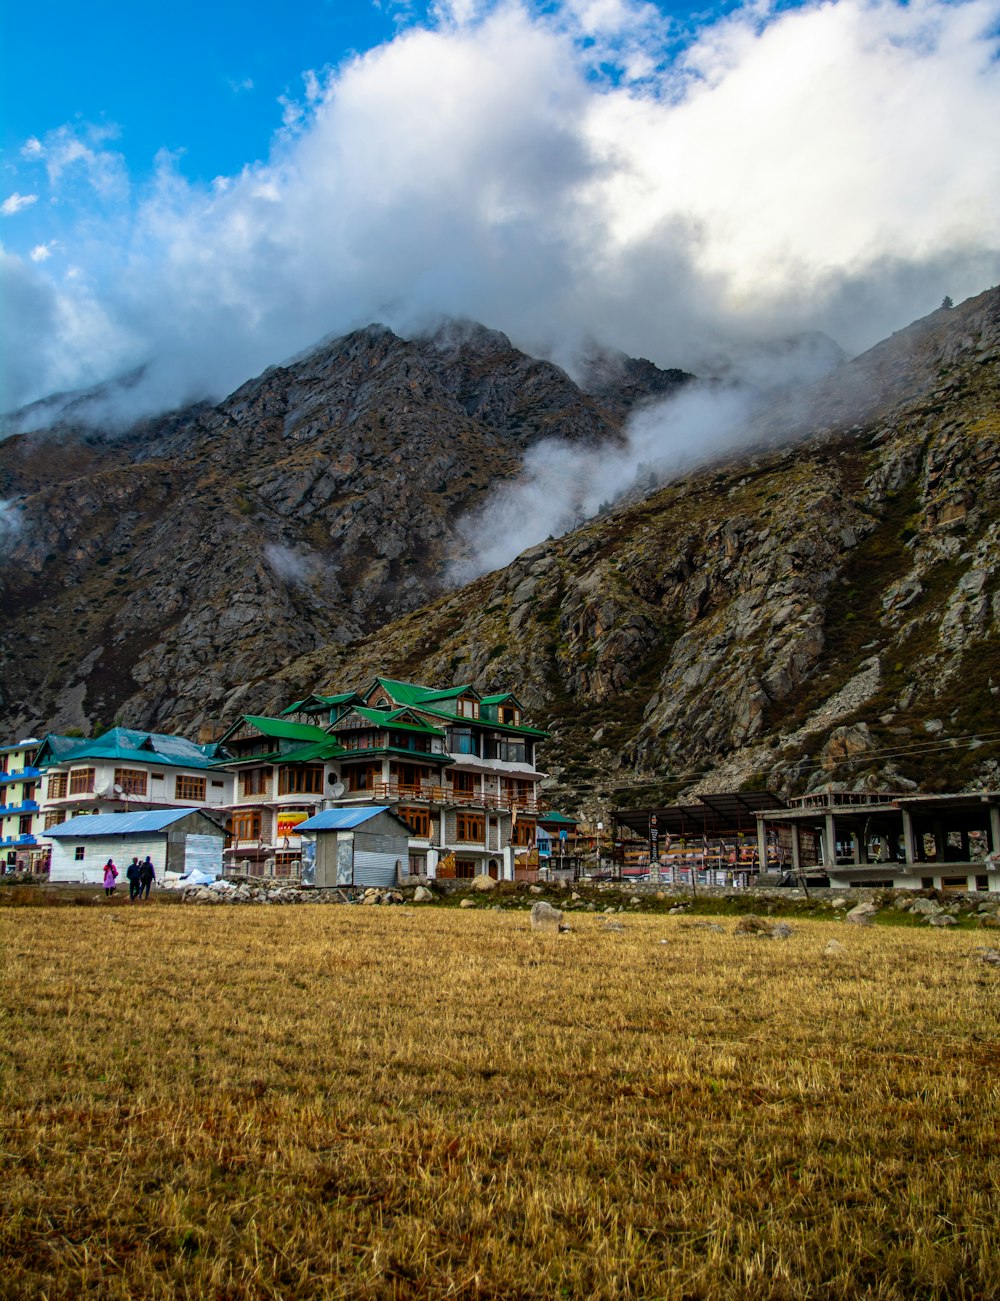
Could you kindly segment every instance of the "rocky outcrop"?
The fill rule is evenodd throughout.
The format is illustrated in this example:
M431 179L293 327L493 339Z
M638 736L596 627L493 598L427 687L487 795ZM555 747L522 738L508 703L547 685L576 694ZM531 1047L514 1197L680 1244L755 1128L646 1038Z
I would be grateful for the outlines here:
M787 403L774 411L773 438L763 417L755 421L756 449L685 478L525 554L509 566L351 646L349 656L307 657L261 688L261 699L279 700L382 670L423 681L471 680L494 689L516 688L531 711L553 729L544 757L552 801L599 815L624 795L639 802L674 799L685 792L764 784L788 793L828 784L939 788L1000 781L1000 755L990 727L1000 689L1000 421L1000 291L992 291L950 312L938 311L802 394L794 413L798 442L768 449L793 427ZM844 428L831 417L840 410L851 423Z
M525 450L541 438L590 443L619 439L625 411L645 393L681 381L655 372L606 403L584 392L560 368L517 351L503 334L453 323L412 342L376 325L325 344L292 364L271 369L214 407L205 404L119 430L64 425L0 442L0 495L12 504L0 565L0 650L6 664L0 708L6 734L123 722L160 729L214 730L233 693L318 646L345 644L434 598L454 553L456 524L498 481L518 473ZM88 409L84 398L69 413Z

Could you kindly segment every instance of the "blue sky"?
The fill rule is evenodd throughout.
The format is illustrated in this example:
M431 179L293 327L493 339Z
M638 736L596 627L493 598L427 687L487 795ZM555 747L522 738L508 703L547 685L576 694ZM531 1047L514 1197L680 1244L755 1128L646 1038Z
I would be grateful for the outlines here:
M300 0L293 6L219 0L129 3L118 0L30 5L9 1L3 15L2 142L5 158L16 161L23 143L75 120L119 126L119 147L137 172L149 169L158 150L183 151L181 166L191 178L209 180L264 155L281 115L279 97L301 95L301 75L393 38L400 12L361 0L322 3Z
M29 6L7 3L0 40L0 409L147 365L149 407L222 392L325 335L378 319L405 331L442 315L472 316L564 361L593 338L669 365L698 365L755 339L818 327L854 352L935 305L946 292L957 299L1000 280L1000 162L993 137L1000 115L999 0L840 0L683 6L636 0L450 0L236 5L233 1Z

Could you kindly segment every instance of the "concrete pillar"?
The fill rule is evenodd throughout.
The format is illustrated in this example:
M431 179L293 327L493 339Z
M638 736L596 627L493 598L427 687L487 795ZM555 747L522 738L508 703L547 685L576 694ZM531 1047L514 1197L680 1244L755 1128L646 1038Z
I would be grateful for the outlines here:
M798 874L801 870L801 850L798 825L795 823L791 823L791 842L792 864L793 870Z
M996 852L1000 851L1000 807L991 803L989 806L990 828L990 852Z
M855 830L850 832L851 841L852 859L855 865L862 865L866 860L866 856L862 842L863 836Z
M961 834L961 856L963 862L971 862L971 849L969 835L968 831L962 829Z
M825 815L824 824L824 866L829 870L836 868L836 832L834 815L831 811Z
M912 816L905 808L901 810L903 830L904 862L911 865L919 861L918 857L913 825Z
M759 867L759 871L764 872L768 870L767 837L766 822L763 816L757 814L757 832Z

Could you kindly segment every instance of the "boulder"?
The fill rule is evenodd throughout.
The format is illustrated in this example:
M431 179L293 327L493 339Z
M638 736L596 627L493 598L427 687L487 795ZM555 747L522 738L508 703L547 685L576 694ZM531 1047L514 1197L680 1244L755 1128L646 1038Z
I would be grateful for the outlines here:
M772 923L761 917L754 914L747 914L740 917L736 925L734 933L740 935L771 935Z
M979 947L972 956L981 962L993 965L1000 965L1000 950L990 947Z
M836 957L846 955L848 951L844 945L835 939L830 939L824 948L823 952L825 956Z
M543 893L543 887L536 884L529 885L529 892L537 895Z
M460 905L461 908L472 908L476 907L476 901L472 899L466 898L461 900Z
M958 923L955 917L941 912L940 914L928 917L927 922L930 926L941 927L956 926Z
M911 911L916 914L927 916L935 916L941 913L944 909L934 900L921 896L914 899L911 905Z
M983 915L978 923L980 928L991 929L1000 929L1000 919L994 915Z
M845 919L848 923L858 926L872 926L874 916L878 911L877 906L870 902L866 901L858 904L846 914Z
M481 874L474 877L470 884L470 889L477 892L488 892L494 890L497 885L497 881L488 874Z
M538 900L531 908L530 917L532 931L557 934L563 919L562 911L554 907L545 900Z
M423 886L418 886L415 891L413 897L413 902L418 903L433 901L434 895L430 890Z

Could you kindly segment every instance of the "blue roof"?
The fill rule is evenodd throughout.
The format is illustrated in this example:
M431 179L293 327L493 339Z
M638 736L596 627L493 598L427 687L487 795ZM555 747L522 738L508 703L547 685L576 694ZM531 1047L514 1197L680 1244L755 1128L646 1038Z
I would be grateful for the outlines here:
M76 839L93 836L137 835L165 830L174 823L191 814L201 812L198 808L187 807L118 814L79 815L44 832L47 837Z
M349 829L357 826L380 814L393 811L387 806L362 806L331 809L317 814L297 826L296 831L310 831L344 829Z

